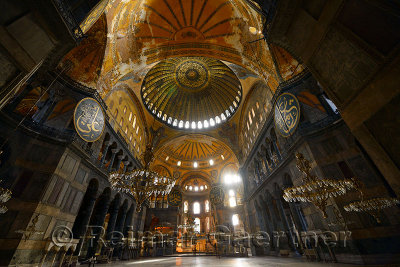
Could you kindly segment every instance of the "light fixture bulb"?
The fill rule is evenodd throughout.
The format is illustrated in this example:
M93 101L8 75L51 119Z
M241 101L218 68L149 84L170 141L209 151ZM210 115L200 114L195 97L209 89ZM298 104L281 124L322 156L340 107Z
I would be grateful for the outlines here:
M254 35L256 35L258 31L257 30L255 27L250 26L249 29L250 33Z

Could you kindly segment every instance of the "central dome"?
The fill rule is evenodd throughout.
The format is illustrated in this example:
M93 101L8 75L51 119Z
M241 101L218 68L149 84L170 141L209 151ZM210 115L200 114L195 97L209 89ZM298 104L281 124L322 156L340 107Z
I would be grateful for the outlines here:
M239 80L231 69L219 60L203 57L181 57L167 59L156 64L147 74L144 79L142 84L141 95L146 108L159 120L172 127L184 129L200 129L212 127L230 118L235 112L239 106L241 100L242 92L241 84Z

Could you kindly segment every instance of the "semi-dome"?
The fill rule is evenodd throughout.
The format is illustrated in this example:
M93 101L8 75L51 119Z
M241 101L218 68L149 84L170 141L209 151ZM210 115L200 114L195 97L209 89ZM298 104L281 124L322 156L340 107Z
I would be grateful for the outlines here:
M141 91L142 100L146 108L159 120L171 127L186 129L202 129L212 127L230 118L236 111L241 100L242 92L241 83L232 70L222 62L213 58L201 57L181 57L177 58L170 58L160 62L150 69L143 81Z

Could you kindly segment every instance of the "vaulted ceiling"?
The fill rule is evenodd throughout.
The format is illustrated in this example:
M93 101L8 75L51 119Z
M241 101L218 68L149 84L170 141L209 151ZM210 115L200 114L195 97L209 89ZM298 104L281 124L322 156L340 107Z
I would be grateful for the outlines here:
M109 0L104 12L86 33L87 39L69 53L60 64L61 69L68 62L72 67L65 71L71 78L87 86L97 89L101 96L111 103L110 93L122 86L129 89L140 101L135 104L144 116L145 134L150 134L150 127L154 128L165 127L164 138L158 143L157 154L159 162L168 155L174 160L181 160L183 169L190 160L196 159L202 162L217 157L212 151L216 146L228 148L236 162L241 155L238 138L240 121L245 104L251 102L246 98L254 84L261 81L267 89L273 94L280 82L290 80L305 69L283 49L262 40L263 19L242 0ZM204 127L206 119L210 125L210 118L214 118L214 123L217 115L220 122L216 127ZM192 63L186 65L179 76L177 70L186 61ZM197 94L199 87L203 90L203 94ZM190 134L190 139L180 136ZM181 120L183 127L178 127ZM208 77L204 83L203 77Z

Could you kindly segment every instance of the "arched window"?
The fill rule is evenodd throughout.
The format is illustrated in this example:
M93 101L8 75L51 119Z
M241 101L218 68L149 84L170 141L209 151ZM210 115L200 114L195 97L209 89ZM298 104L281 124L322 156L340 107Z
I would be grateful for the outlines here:
M118 109L116 109L114 113L114 117L116 118L118 114Z
M130 112L129 117L129 121L133 120L132 119L132 112Z
M209 212L210 211L209 200L206 200L205 203L205 212Z
M210 230L210 217L206 217L206 231L209 232Z
M122 127L124 122L123 118L121 118L120 121L120 127Z
M128 107L124 106L123 113L126 114L127 108Z
M236 198L235 193L232 189L230 190L229 191L229 203L230 207L235 207L236 205Z
M195 227L194 226L194 231L200 233L201 230L200 225L200 217L199 219L198 217L194 219Z
M250 111L249 110L248 116L250 124L251 125L252 124L252 120Z
M200 214L200 203L198 202L194 202L193 205L193 213L196 214Z
M237 214L233 214L232 218L232 222L233 226L235 226L239 225L239 215Z
M136 122L136 115L134 115L133 123L132 124L133 128L135 128Z
M255 117L255 113L254 108L251 109L253 117L254 118Z
M188 211L188 203L186 200L184 203L184 213L187 213Z

